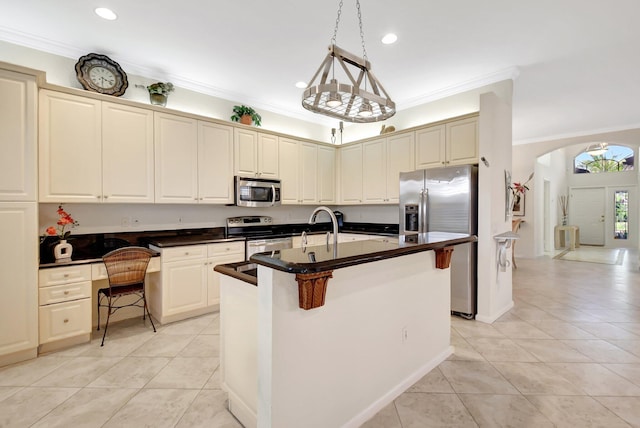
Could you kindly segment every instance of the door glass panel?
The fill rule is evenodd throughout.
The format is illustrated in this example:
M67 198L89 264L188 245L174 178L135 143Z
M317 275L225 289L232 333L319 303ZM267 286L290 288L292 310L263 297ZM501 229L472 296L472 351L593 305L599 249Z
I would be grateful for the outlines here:
M614 239L628 239L629 222L628 218L629 210L629 191L615 191L615 211L614 216L615 220L614 229Z

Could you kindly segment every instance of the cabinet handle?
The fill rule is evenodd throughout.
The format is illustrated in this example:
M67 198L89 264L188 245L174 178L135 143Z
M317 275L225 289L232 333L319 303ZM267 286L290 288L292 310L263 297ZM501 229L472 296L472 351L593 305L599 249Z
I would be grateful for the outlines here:
M67 290L63 292L65 293L63 294L68 295L69 293L69 291Z
M102 197L104 198L105 199L106 199L110 196L106 195Z
M68 278L69 276L69 274L64 274L64 276L63 274L64 278Z
M68 323L69 321L69 319L64 319L63 321L64 323Z
M185 252L185 256L186 254L188 257L189 253L190 252Z

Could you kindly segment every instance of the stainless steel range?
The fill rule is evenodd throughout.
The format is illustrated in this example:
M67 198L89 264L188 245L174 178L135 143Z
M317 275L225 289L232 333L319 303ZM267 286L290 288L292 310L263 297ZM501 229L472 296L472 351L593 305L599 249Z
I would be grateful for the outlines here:
M292 248L292 237L275 234L273 228L273 219L268 216L244 216L242 217L233 217L227 219L227 237L246 237L245 260L248 260L252 254L263 252L269 252L288 248Z

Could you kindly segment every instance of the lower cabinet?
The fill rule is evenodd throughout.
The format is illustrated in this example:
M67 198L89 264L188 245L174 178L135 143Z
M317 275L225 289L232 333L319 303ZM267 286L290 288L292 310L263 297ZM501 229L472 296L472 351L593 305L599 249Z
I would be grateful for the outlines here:
M45 269L39 270L39 336L40 352L46 352L90 340L91 329L92 299L91 265L84 265Z
M219 302L219 274L213 271L214 265L244 260L244 242L235 242L165 248L151 247L161 253L161 275L148 281L148 299L152 314L163 324L180 320L217 310Z

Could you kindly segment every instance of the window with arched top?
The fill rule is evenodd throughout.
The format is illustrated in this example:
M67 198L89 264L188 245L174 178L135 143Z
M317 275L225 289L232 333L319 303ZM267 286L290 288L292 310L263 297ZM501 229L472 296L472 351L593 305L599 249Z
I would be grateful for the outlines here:
M610 145L606 143L597 143L590 145L581 153L574 158L574 173L578 174L585 173L593 173L614 172L634 170L634 149L625 146L615 145Z

